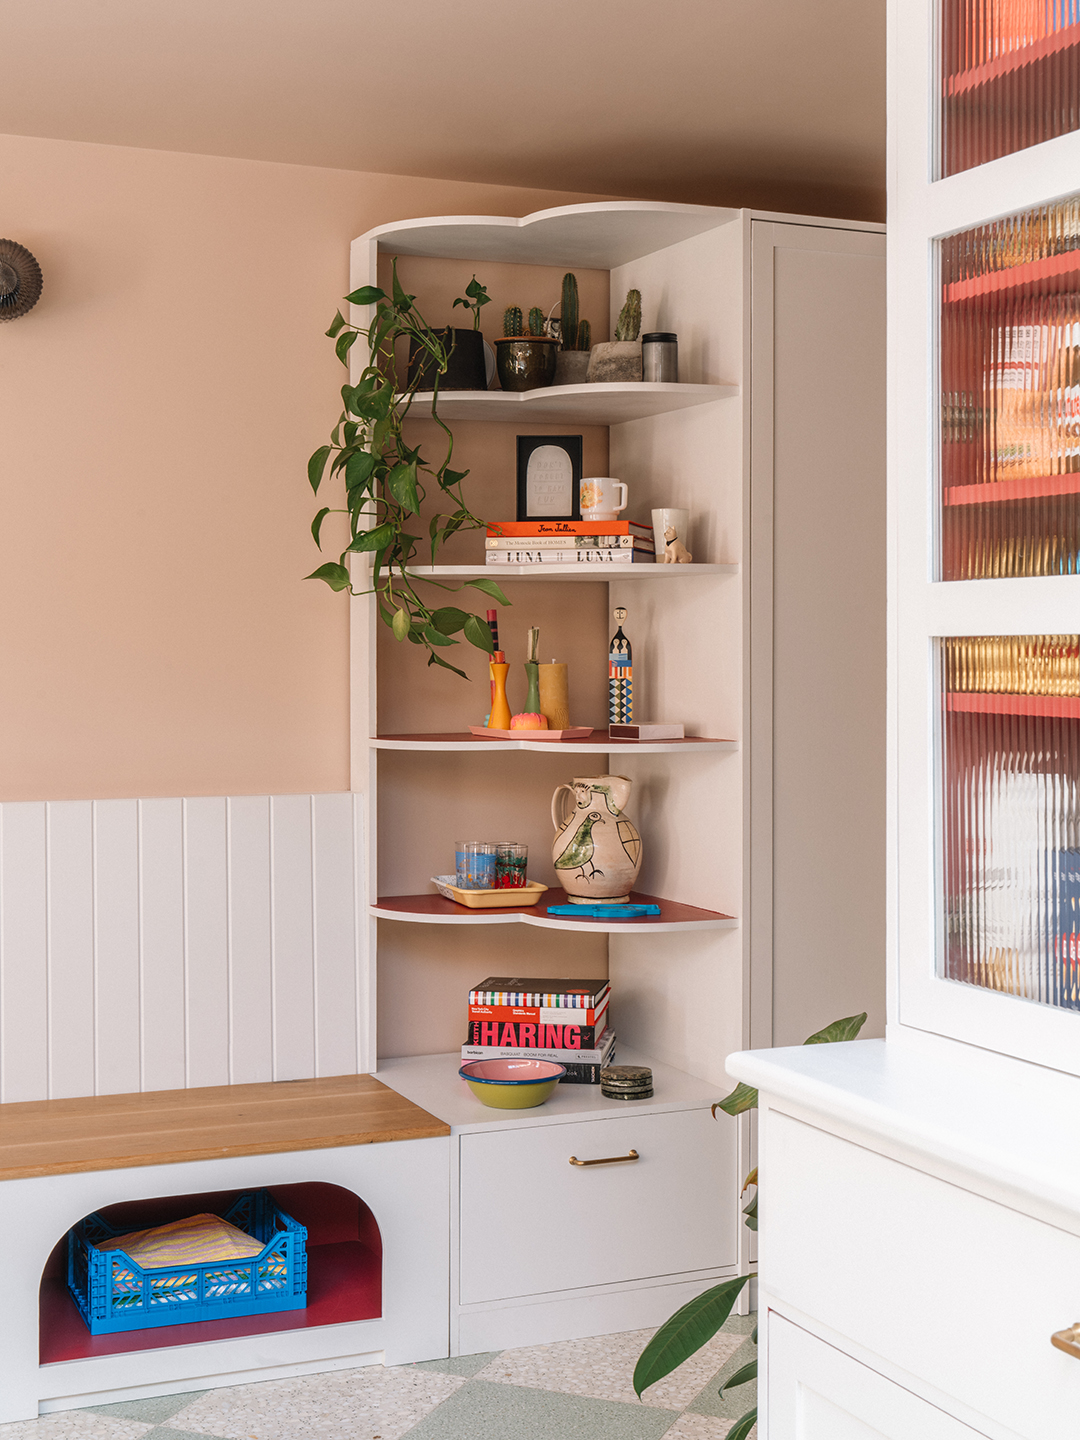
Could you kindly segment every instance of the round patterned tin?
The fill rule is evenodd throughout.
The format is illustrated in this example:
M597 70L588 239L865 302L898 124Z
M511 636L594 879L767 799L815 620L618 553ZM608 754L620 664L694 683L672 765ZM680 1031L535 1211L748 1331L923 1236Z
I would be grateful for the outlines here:
M632 1100L651 1098L653 1094L653 1082L651 1068L638 1066L611 1066L600 1070L601 1093L608 1098Z

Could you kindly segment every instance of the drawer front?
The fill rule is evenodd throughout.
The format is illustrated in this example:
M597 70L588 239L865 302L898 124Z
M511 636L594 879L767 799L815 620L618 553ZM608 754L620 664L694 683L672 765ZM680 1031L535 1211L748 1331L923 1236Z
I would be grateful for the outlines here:
M768 1440L914 1440L980 1440L979 1433L771 1311L765 1329L768 1351Z
M720 1127L705 1110L635 1116L462 1136L461 1141L461 1303L469 1304L735 1264L735 1204L734 1127ZM573 1166L569 1159L590 1160L626 1155L636 1149L638 1160L594 1166Z
M762 1281L768 1292L1017 1434L1035 1440L1080 1435L1080 1362L1050 1346L1050 1334L1080 1320L1080 1238L774 1111L768 1112L762 1135Z

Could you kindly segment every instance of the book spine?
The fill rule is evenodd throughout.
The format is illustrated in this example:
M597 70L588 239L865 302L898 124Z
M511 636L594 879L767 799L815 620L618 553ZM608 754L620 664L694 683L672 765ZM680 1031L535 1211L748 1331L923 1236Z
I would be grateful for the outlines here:
M569 1017L572 1023L587 1026L596 1026L606 1014L607 1004L605 999L598 1008L583 1009L575 1006L568 1017L567 1008L552 1008L521 1006L501 1006L469 1005L468 1018L470 1022L492 1021L500 1023L566 1024Z
M597 1064L581 1064L571 1063L566 1065L566 1074L560 1079L560 1084L600 1085L600 1070L613 1062L612 1058L607 1058L603 1065Z
M652 542L639 535L610 535L582 536L490 537L485 540L485 549L494 551L523 548L536 549L587 549L606 548L654 550Z
M466 1044L461 1047L461 1061L493 1059L539 1059L561 1064L607 1066L610 1062L615 1049L615 1040L612 1036L601 1048L586 1050L568 1050L564 1049L540 1050L519 1047L477 1046Z
M656 562L652 551L629 549L536 549L488 550L485 556L487 565L560 564L584 564L605 565Z
M469 992L469 1005L477 1004L497 1006L532 1006L544 1008L577 1009L599 1008L610 992L610 986L604 983L599 991L593 994L582 992L510 992L475 990Z
M625 520L605 521L548 521L496 522L489 525L486 533L488 537L588 536L607 535L636 535L653 538L652 526L639 522Z
M553 1024L526 1022L470 1021L467 1044L477 1046L518 1047L524 1049L555 1050L584 1050L595 1048L606 1029L606 1020L602 1019L597 1026L571 1023Z

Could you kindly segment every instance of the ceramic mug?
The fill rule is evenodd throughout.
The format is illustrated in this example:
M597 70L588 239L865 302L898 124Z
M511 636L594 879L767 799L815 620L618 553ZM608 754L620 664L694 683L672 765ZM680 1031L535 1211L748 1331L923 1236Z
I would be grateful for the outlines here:
M628 488L625 483L610 477L583 478L580 485L580 502L582 518L587 521L598 521L615 520L628 503Z

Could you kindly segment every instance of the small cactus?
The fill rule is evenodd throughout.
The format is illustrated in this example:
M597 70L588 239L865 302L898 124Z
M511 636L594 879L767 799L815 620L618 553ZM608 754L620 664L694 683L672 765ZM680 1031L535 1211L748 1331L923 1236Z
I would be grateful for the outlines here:
M503 325L504 337L520 337L523 332L523 320L521 308L517 306L509 306L504 310Z
M581 351L588 351L591 346L591 329L590 322L586 319L579 321L576 350Z
M531 337L541 338L545 335L544 322L545 318L543 310L539 307L533 307L529 310L528 323L528 332Z
M639 289L630 289L615 328L614 337L616 341L637 341L640 335L641 323L641 297Z
M574 350L578 349L579 321L579 300L576 276L572 273L568 273L563 276L560 317L560 326L561 348L565 350Z

